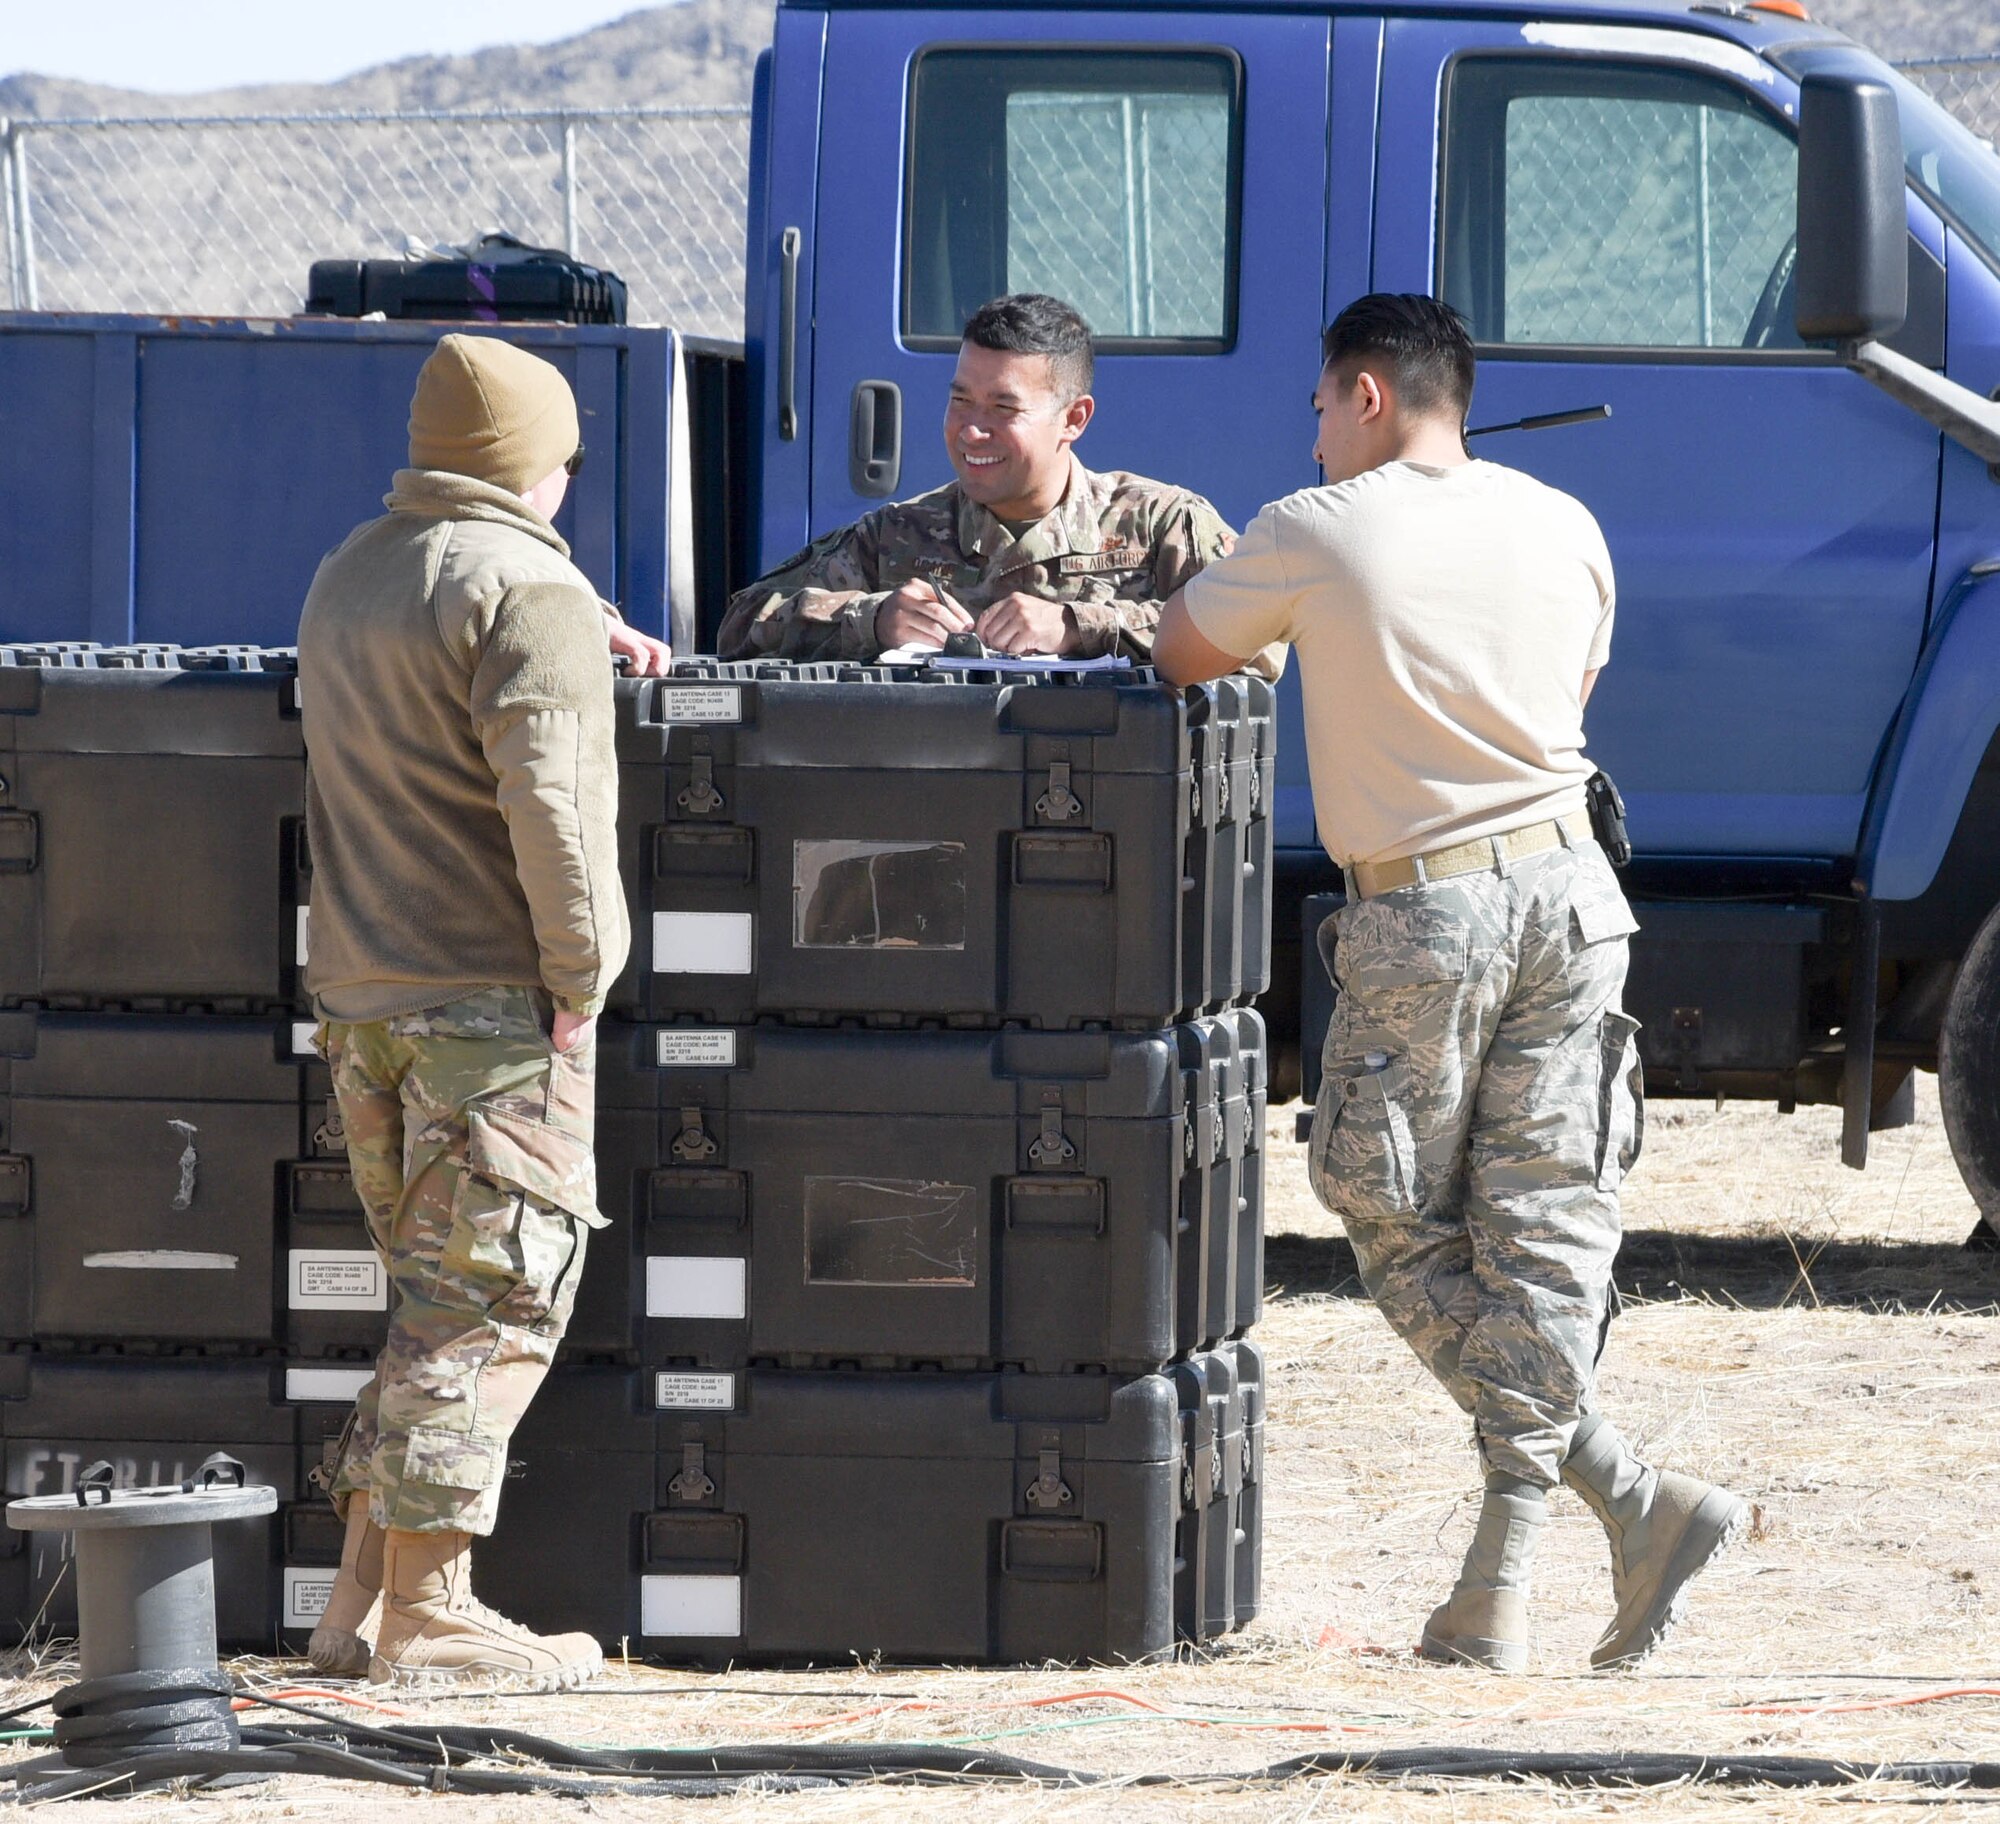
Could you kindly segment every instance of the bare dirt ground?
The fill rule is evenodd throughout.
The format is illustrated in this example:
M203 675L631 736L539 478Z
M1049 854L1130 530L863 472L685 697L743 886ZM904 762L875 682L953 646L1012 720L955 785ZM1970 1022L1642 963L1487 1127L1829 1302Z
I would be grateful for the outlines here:
M1642 1792L1572 1791L1543 1784L1322 1778L1280 1787L1203 1781L1312 1750L1438 1745L1796 1754L1860 1761L2000 1757L2000 1553L1992 1523L2000 1461L2000 1256L1959 1250L1975 1214L1954 1173L1928 1080L1914 1128L1880 1136L1865 1177L1837 1165L1837 1114L1655 1104L1646 1156L1629 1187L1621 1281L1629 1300L1605 1364L1606 1403L1657 1460L1727 1480L1756 1504L1753 1535L1696 1585L1688 1621L1640 1671L1592 1676L1585 1655L1609 1612L1607 1550L1588 1512L1562 1494L1542 1555L1533 1675L1512 1679L1425 1665L1410 1650L1423 1616L1447 1586L1469 1529L1475 1472L1465 1425L1359 1293L1347 1244L1308 1194L1289 1109L1274 1112L1266 1343L1272 1384L1263 1615L1213 1656L1146 1669L691 1675L633 1664L579 1696L404 1704L409 1719L492 1721L572 1741L626 1745L979 1739L1006 1753L1117 1775L1179 1773L1187 1783L1145 1788L756 1792L678 1803L709 1824L926 1820L1407 1820L1568 1818L1770 1820L1973 1815L1987 1794L1917 1794L1885 1784L1817 1794L1690 1787ZM82 1810L124 1820L429 1819L448 1824L656 1816L662 1800L437 1797L290 1779L176 1800L85 1801ZM54 1686L65 1669L1 1663L0 1710ZM299 1668L245 1661L237 1669L281 1690ZM40 1748L0 1741L0 1764Z

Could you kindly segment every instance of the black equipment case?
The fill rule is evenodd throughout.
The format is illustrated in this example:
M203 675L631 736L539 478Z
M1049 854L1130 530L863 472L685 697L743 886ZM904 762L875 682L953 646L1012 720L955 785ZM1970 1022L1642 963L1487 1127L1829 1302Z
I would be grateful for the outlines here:
M582 1629L658 1659L690 1663L851 1663L855 1658L954 1663L1142 1660L1234 1629L1256 1612L1262 1459L1262 1360L1256 1346L1238 1341L1171 1372L1139 1376L750 1372L731 1412L653 1409L656 1376L577 1367L552 1375L517 1435L521 1471L503 1495L499 1526L476 1563L475 1588L537 1629Z
M285 1019L57 1013L0 1011L0 1343L109 1344L136 1351L182 1348L370 1356L380 1347L387 1289L382 1267L369 1243L324 1065L309 1051L310 1025Z
M1264 1033L1255 1011L1236 1008L1154 1033L663 1027L600 1027L598 1138L599 1196L613 1227L593 1239L567 1341L570 1351L702 1371L718 1385L744 1365L999 1368L1054 1374L1084 1365L1144 1371L1253 1323L1261 1292Z
M249 670L240 656L133 649L0 649L0 1005L199 1007L245 1011L294 1002L300 926L292 864L304 795L304 759L294 682L274 655Z
M616 274L570 258L554 250L539 250L535 257L514 257L488 262L471 259L382 260L322 260L311 263L304 314L356 318L378 311L390 319L423 319L472 322L551 321L584 324L623 324L627 318L628 288Z
M658 1374L561 1366L548 1378L516 1437L497 1532L474 1554L477 1591L531 1627L590 1634L660 1660L850 1663L859 1656L950 1663L1139 1660L1230 1632L1255 1616L1260 1572L1263 1399L1262 1352L1240 1341L1146 1377L753 1372L731 1412L658 1408ZM215 1545L219 1643L232 1650L302 1650L338 1565L341 1528L306 1476L327 1457L364 1370L347 1366L0 1355L0 1459L6 1496L68 1492L93 1462L108 1461L119 1486L176 1483L221 1449L280 1492L277 1515L217 1530ZM0 1644L75 1635L75 1584L59 1541L0 1528Z
M1231 679L1183 695L1145 671L1017 675L975 670L689 661L665 679L620 689L622 867L634 913L634 958L612 995L613 1010L635 1018L740 1025L764 1019L1156 1028L1268 987L1270 801L1270 689L1259 680Z

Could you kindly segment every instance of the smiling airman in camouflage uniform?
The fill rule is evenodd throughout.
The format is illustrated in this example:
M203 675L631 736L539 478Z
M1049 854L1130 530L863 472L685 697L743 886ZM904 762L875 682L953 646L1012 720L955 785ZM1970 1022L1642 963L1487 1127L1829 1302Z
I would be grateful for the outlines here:
M1094 354L1089 326L1071 305L1044 293L994 298L967 318L941 429L955 480L916 499L884 506L817 540L732 598L716 643L722 657L868 661L887 650L936 649L954 635L975 633L988 649L1011 656L1052 655L1078 660L1115 656L1146 663L1164 600L1233 546L1235 536L1208 501L1184 488L1124 472L1093 473L1072 448L1094 419ZM1284 655L1258 655L1253 667L1275 680Z

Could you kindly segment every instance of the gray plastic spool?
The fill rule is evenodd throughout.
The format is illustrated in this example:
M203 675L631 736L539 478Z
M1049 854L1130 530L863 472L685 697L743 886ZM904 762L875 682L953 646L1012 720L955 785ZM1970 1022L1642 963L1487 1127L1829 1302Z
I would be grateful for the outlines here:
M80 1671L84 1682L127 1674L217 1666L212 1523L272 1514L278 1502L275 1487L241 1485L242 1466L213 1458L189 1482L158 1487L119 1489L85 1479L72 1494L15 1499L6 1506L6 1523L21 1531L67 1532L73 1536L77 1581Z

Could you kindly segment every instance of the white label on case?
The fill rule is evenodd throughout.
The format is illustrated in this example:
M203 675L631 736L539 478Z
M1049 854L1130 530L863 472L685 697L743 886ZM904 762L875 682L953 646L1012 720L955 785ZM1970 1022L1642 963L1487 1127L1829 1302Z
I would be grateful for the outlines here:
M309 905L301 905L296 910L296 963L301 967L309 962Z
M191 1271L234 1271L238 1265L238 1256L232 1253L196 1250L143 1249L102 1251L85 1254L81 1265L89 1269Z
M646 1315L659 1318L743 1320L747 1314L747 1261L740 1257L648 1256L646 1264Z
M664 1029L656 1034L656 1062L659 1067L734 1067L737 1062L737 1035L732 1029Z
M657 1371L655 1382L655 1404L657 1409L734 1411L735 1403L734 1374L679 1371Z
M641 1634L654 1637L737 1638L743 1631L740 1577L732 1575L676 1575L650 1574L642 1576Z
M311 1021L298 1021L291 1024L291 1047L293 1055L302 1057L317 1056L314 1039L317 1028L316 1023Z
M311 1629L317 1624L329 1600L337 1572L335 1567L302 1567L286 1566L283 1572L283 1627L290 1629Z
M289 1250L288 1305L294 1310L347 1309L387 1310L386 1278L380 1258L371 1250L297 1249Z
M320 1367L288 1367L285 1372L284 1388L286 1401L307 1403L350 1404L373 1374L372 1368Z
M713 913L657 911L653 915L653 972L660 973L715 975L747 975L753 973L753 915L748 913Z
M740 723L742 719L742 687L738 685L695 685L669 683L660 685L656 698L658 722L665 725L703 723Z

